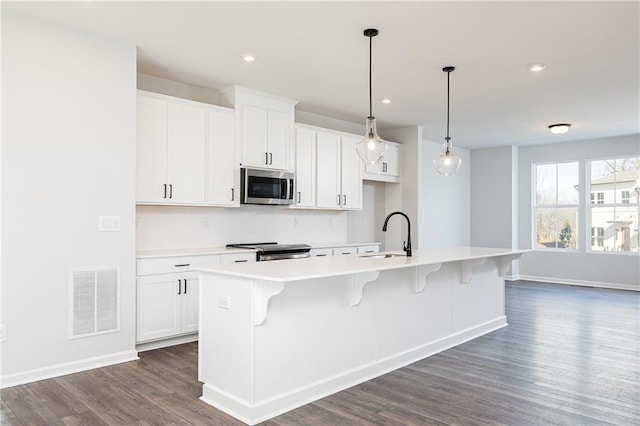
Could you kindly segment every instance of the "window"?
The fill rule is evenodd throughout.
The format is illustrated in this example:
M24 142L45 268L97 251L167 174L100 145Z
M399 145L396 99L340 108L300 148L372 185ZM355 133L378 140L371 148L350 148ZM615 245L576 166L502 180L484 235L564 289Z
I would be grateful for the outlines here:
M621 203L624 204L630 204L630 191L622 191L621 194Z
M567 162L565 163L543 164L534 165L535 198L534 205L536 228L536 249L555 249L576 250L579 236L578 227L579 181L579 162Z
M596 192L598 193L592 192L591 195L591 204L604 204L604 192Z
M592 227L591 230L591 245L593 250L598 249L602 250L604 246L604 228L602 227Z
M640 208L638 197L640 190L640 157L632 157L590 161L589 168L589 180L592 199L589 211L590 226L592 230L591 251L620 252L639 252L639 243L638 220ZM602 194L602 203L597 196L594 203L593 194ZM603 234L594 236L594 229Z

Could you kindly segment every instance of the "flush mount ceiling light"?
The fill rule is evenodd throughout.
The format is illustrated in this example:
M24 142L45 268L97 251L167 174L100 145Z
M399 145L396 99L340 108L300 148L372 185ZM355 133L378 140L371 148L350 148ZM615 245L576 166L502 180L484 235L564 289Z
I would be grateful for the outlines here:
M251 55L245 55L244 57L243 55L243 60L247 62L253 62L255 61L255 57Z
M385 98L381 100L381 103L386 104L390 104L391 102L391 100L387 98Z
M548 126L549 130L554 134L558 135L567 133L568 131L571 126L571 124L567 123L559 123L557 124L553 124Z
M529 70L533 72L539 72L545 69L547 65L539 63L537 64L533 64L529 66Z
M369 38L369 114L366 120L366 132L364 137L356 146L357 153L362 161L371 165L381 163L387 150L387 143L377 135L376 122L372 112L372 84L371 79L372 59L372 38L378 35L378 29L366 29L363 35Z
M451 139L449 135L450 91L450 73L456 69L452 66L443 67L443 72L447 72L447 115L446 134L444 146L444 153L434 160L434 164L436 169L441 175L450 176L456 173L460 167L462 160L453 153L451 149Z

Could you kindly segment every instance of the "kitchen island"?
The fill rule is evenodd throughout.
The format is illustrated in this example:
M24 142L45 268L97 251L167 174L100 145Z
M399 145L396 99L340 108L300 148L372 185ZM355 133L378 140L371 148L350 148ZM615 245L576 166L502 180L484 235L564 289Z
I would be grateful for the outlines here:
M404 366L507 325L504 309L504 275L512 260L519 258L526 250L466 247L414 251L413 257L377 253L366 256L343 256L219 266L200 269L199 379L203 384L202 400L249 424L254 424L341 390Z

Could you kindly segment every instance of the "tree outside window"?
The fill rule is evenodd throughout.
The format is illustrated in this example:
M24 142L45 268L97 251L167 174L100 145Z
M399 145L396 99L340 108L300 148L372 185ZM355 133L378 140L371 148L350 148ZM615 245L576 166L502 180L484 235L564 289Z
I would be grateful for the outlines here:
M535 180L535 195L536 249L556 249L573 250L577 249L579 234L578 230L579 178L579 162L565 162L567 163L539 164L534 165Z

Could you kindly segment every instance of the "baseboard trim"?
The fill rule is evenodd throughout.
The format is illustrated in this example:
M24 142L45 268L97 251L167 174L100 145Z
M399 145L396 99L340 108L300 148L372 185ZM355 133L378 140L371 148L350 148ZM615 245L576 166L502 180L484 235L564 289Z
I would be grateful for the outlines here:
M94 357L35 369L0 377L0 389L65 375L89 370L130 361L138 360L138 352L134 350Z
M505 278L511 281L522 280L567 285L602 288L633 291L640 291L640 286L634 286L629 284L613 283L578 280L572 280L550 277L545 277L526 275L519 275L516 277Z
M142 352L171 346L193 342L198 340L198 334L197 332L193 334L179 336L165 339L147 342L137 344L135 349L139 352Z
M299 407L408 365L501 328L507 325L506 317L502 316L495 319L419 346L376 361L358 368L343 372L301 388L294 389L270 399L252 403L224 391L209 383L204 383L201 400L230 415L250 425L254 425Z

